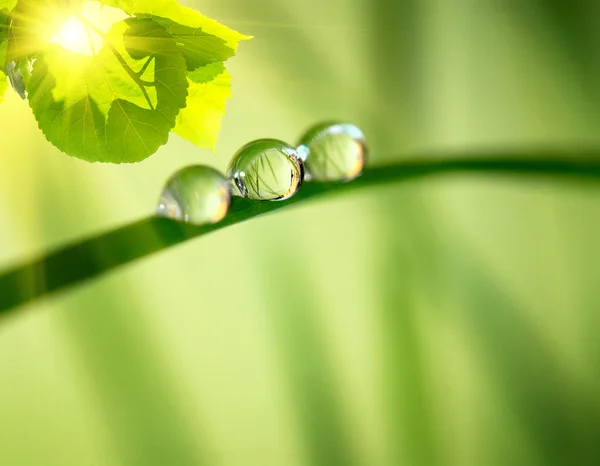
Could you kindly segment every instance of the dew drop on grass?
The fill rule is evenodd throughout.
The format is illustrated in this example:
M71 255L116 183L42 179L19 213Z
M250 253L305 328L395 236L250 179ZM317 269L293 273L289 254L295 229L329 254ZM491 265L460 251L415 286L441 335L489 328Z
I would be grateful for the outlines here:
M313 127L301 138L298 149L299 155L305 164L307 180L311 179L319 181L350 181L361 175L366 161L367 149L365 138L361 130L353 124L333 123L323 123Z
M233 194L255 200L284 200L290 198L299 190L304 178L304 168L295 148L282 141L274 139L261 139L247 144L238 151L232 161L228 171L228 176Z
M197 225L209 224L218 222L224 218L230 206L231 196L227 181L221 173L207 166L190 166L175 173L168 181L164 189L158 204L156 215Z

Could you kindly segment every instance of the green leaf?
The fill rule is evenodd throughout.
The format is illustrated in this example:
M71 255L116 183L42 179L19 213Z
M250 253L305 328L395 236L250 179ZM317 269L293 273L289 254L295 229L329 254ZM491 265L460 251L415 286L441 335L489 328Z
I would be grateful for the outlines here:
M185 61L176 43L163 28L148 20L131 19L115 25L105 39L104 45L96 56L88 57L70 52L58 46L50 46L36 62L29 86L30 105L42 131L50 142L68 154L92 162L96 161L117 163L142 161L166 143L179 111L186 105L188 82ZM125 51L124 35L144 37L150 33L156 40L150 41L151 47L134 59Z
M243 35L209 18L190 8L180 6L176 0L105 0L104 4L121 9L131 15L139 16L142 15L151 15L163 18L167 18L178 24L192 28L198 28L202 29L204 33L213 35L224 40L226 46L231 48L235 52L240 41L249 39L252 37Z
M168 141L169 133L173 130L200 146L214 148L225 108L225 101L230 95L230 77L224 69L223 62L233 56L240 41L248 38L191 9L182 7L174 0L147 1L113 0L99 2L79 0L21 0L4 3L0 0L0 51L4 51L2 63L14 89L24 100L29 95L29 104L46 138L63 152L87 161L117 163L141 161L154 153ZM1 6L14 7L8 14ZM80 38L73 40L73 27Z
M144 16L149 18L166 29L171 36L175 39L185 58L188 70L192 71L210 64L223 62L235 55L235 50L227 46L225 40L211 34L204 32L202 28L197 28L182 25L168 19L150 15Z
M193 82L199 84L207 83L212 81L220 75L225 72L225 66L221 63L216 63L198 69L188 73L188 78Z
M222 118L225 114L226 101L231 95L231 77L221 63L217 63L200 69L190 75L189 94L186 107L180 113L177 118L177 124L173 132L200 147L214 150L217 142L217 136L220 130Z
M0 10L2 10L10 12L16 6L17 2L17 0L0 0Z
M0 8L0 44L2 44L8 40L9 34L9 28L11 19L10 18L9 12Z
M6 74L13 90L23 99L26 99L27 96L25 80L27 79L23 75L21 63L10 62L7 63L3 72Z
M9 82L14 90L24 99L26 98L25 81L30 77L29 69L26 62L23 67L14 62L10 62L5 65L6 61L7 48L8 44L7 41L0 42L0 64L2 65L0 68L0 78L2 82L0 85L0 103L2 103L5 92Z
M19 0L10 14L10 27L8 31L8 37L9 43L6 61L9 62L13 61L18 63L28 57L33 57L42 51L51 36L53 27L60 24L72 14L72 9L66 7L69 2L65 3L58 0Z

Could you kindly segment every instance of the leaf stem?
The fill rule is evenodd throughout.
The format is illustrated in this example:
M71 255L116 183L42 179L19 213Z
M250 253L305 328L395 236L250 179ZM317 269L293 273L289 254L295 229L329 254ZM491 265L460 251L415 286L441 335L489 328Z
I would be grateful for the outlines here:
M75 15L82 23L87 31L89 27L92 30L102 38L121 65L141 90L151 110L156 110L146 89L146 84L130 66L112 43L104 32L99 29L91 22L81 15ZM147 67L148 63L143 66Z
M240 198L235 198L226 219L215 225L193 226L176 222L163 218L149 217L109 232L77 242L32 261L23 263L0 274L0 314L6 314L18 307L100 276L139 259L167 249L181 243L271 212L310 200L346 192L358 192L370 187L392 183L399 183L428 176L454 173L536 177L545 177L559 180L588 181L600 186L600 148L592 151L540 151L536 153L496 154L457 154L455 158L429 156L404 160L392 165L367 168L361 178L349 183L306 183L296 196L282 202L252 201Z
M153 61L155 57L154 54L150 56L149 56L147 60L144 64L140 71L137 73L136 73L139 78L141 79L141 78L149 66L152 61Z

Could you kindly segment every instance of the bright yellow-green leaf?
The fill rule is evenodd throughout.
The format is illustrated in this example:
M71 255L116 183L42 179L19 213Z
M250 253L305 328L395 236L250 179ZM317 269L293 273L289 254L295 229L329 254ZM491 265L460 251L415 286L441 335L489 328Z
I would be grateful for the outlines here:
M147 14L167 18L182 25L194 28L200 28L206 33L211 34L224 40L227 46L236 51L239 42L251 38L229 28L219 23L215 20L207 17L195 10L185 7L179 5L176 0L107 0L102 3L119 8L132 15Z
M0 1L0 56L5 49L6 69L14 90L28 100L40 127L50 142L65 153L85 160L116 163L140 161L151 155L168 140L169 133L173 131L201 147L214 148L230 90L231 79L222 63L233 56L240 40L249 38L191 9L182 7L174 0L113 0L97 1L75 0L20 0L9 3ZM2 5L15 6L10 12L2 9Z
M189 84L187 105L179 114L177 118L177 124L173 132L200 147L214 150L220 129L222 119L225 113L226 100L231 96L231 78L229 74L220 64L207 66L201 73L196 73L195 77L199 82L190 80ZM217 70L218 74L207 83L203 80L210 75Z
M17 2L17 0L0 0L0 10L10 11L16 6Z
M10 16L8 11L0 8L0 44L4 44L8 40L9 36ZM6 51L4 51L4 55L0 64L1 65L5 64L5 59Z
M207 33L202 29L185 26L168 19L151 15L144 16L152 20L166 29L171 36L176 40L182 51L189 71L193 71L213 63L224 62L235 54L235 50L226 45L226 41L216 36Z
M49 141L66 153L86 160L117 163L141 161L151 155L166 142L179 112L186 104L188 82L185 61L176 43L161 26L146 20L132 19L124 23L118 23L105 38L105 46L94 56L77 55L53 44L44 55L36 60L29 90L29 102L41 129ZM139 35L163 33L162 41L152 42L156 48L137 61L126 54L123 42L124 31L127 27ZM151 69L149 80L143 79Z
M64 101L66 106L70 106L75 102L88 95L95 101L101 112L107 113L113 101L117 99L127 100L142 108L150 109L156 105L156 86L140 86L138 81L134 80L125 68L121 64L112 51L117 51L131 70L142 67L143 63L132 59L127 56L123 42L123 35L127 29L132 29L124 22L117 23L107 36L112 48L107 46L100 49L95 56L87 56L70 52L62 47L52 46L47 48L44 57L49 73L58 78L52 93L53 99L57 101ZM146 71L146 75L152 76L156 62L152 60ZM69 67L64 67L67 62Z

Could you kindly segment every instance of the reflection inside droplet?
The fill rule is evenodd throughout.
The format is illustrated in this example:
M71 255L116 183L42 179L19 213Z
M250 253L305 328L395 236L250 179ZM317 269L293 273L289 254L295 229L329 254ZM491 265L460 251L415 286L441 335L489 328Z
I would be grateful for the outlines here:
M274 139L262 139L250 143L241 148L235 156L228 171L228 177L231 183L233 194L257 200L284 200L294 195L301 186L304 176L304 168L295 148L284 142Z
M301 139L297 152L304 162L307 173L307 179L312 179L320 181L349 181L359 176L362 172L366 161L367 149L365 138L361 130L353 124L329 123L325 123L312 127Z
M216 223L224 218L230 206L231 197L227 181L224 176L212 168L204 166L190 166L179 171L169 179L164 189L158 204L156 215L190 223L197 225Z

